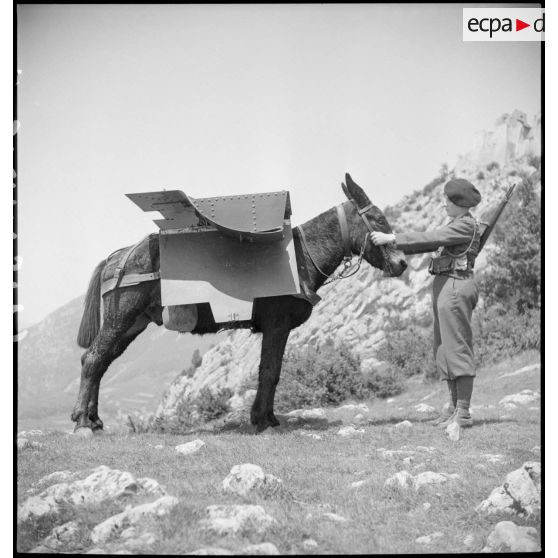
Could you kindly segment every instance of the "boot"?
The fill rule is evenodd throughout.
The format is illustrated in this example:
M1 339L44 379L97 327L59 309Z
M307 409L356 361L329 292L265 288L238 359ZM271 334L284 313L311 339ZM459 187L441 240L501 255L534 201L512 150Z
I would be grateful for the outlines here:
M457 412L455 418L455 420L460 427L470 427L474 424L469 410L471 397L473 389L474 377L470 376L457 377L456 384L457 382L457 407L456 405Z
M447 426L453 417L455 413L457 402L457 389L455 380L447 380L447 382L449 393L449 405L447 408L443 409L439 417L432 422L432 426L438 426L443 427Z

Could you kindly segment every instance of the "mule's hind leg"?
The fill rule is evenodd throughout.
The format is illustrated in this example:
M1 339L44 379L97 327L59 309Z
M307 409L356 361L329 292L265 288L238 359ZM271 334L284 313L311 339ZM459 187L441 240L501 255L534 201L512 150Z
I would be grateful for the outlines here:
M118 353L118 348L128 332L132 329L138 318L148 306L151 292L140 286L120 291L114 291L106 296L105 303L104 323L91 345L83 355L81 360L82 364L80 387L76 403L71 418L76 423L75 430L82 428L94 429L95 425L90 418L91 413L96 420L96 412L99 384L100 380L110 364L115 359L114 354L120 354L130 342L130 339ZM102 421L97 427L102 426Z
M140 333L144 331L151 320L145 314L141 314L136 320L132 327L114 344L111 356L111 363L122 354L129 345ZM88 406L88 416L91 422L93 431L102 430L103 423L98 414L98 401L100 384L106 368L100 375L96 375L93 379L91 391L91 397Z

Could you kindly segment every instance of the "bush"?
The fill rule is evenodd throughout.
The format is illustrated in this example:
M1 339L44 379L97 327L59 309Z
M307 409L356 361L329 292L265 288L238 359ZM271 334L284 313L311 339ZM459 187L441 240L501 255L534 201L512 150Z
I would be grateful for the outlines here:
M436 369L433 354L432 326L426 328L418 325L414 320L412 324L397 321L391 323L389 330L386 331L386 340L377 353L378 358L388 363L395 372L405 377L423 374L428 378L436 377Z
M530 349L540 350L540 310L536 308L520 311L512 305L511 310L509 305L500 304L475 312L473 318L473 331L475 343L475 358L477 365L488 365Z
M360 359L345 342L336 342L328 338L321 346L308 346L300 350L288 347L283 360L281 379L276 392L275 405L279 411L286 411L298 407L331 405L339 403L349 398L362 399L369 395L365 380L362 374Z
M216 419L230 411L229 400L234 393L228 388L222 388L214 392L209 387L203 387L196 397L188 397L180 401L177 406L175 415L171 417L159 417L151 416L147 418L137 417L135 422L130 421L130 427L134 432L143 433L147 432L154 433L162 433L181 434L205 422Z
M490 171L494 170L498 170L500 167L499 163L495 161L493 161L486 166L486 170L490 172Z
M490 264L486 272L479 275L479 285L487 306L500 305L513 305L520 313L527 309L540 308L541 284L541 214L540 199L535 190L533 180L525 176L523 181L516 189L514 196L502 215L492 234L491 240L494 244L491 248Z

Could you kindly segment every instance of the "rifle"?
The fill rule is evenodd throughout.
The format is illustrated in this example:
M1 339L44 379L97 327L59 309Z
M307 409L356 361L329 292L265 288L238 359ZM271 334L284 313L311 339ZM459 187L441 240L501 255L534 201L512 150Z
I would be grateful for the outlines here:
M479 251L480 252L488 239L504 209L510 200L514 190L518 183L515 183L510 186L505 194L504 198L494 212L489 222L486 227L482 233L480 238Z

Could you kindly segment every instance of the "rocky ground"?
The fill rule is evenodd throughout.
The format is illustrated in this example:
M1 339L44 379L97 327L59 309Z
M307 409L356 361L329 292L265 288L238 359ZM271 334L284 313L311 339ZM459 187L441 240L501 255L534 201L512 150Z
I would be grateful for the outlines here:
M62 553L256 554L395 553L533 551L540 548L541 479L540 436L540 367L535 354L526 354L479 373L473 410L476 425L452 440L447 432L428 424L446 398L439 385L412 381L407 392L391 399L347 403L335 408L297 409L280 418L282 426L257 436L248 433L250 428L238 418L243 412L240 407L234 420L179 436L146 434L141 436L113 433L83 439L63 432L21 431L18 437L18 550L25 552Z

